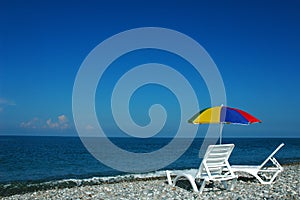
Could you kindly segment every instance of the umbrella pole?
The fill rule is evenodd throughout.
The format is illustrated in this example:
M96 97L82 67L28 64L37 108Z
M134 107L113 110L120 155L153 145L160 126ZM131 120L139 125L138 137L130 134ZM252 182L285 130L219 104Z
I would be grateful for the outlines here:
M225 123L221 123L220 126L220 144L222 144L222 132L224 124Z

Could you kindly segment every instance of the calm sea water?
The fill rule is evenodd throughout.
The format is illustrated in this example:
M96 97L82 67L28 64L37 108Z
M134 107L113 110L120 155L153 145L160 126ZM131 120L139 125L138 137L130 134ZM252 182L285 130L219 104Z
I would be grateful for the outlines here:
M93 157L85 148L79 138L73 137L32 137L10 136L0 136L0 186L6 185L12 183L19 183L31 181L41 182L75 178L79 179L100 176L116 176L124 173L117 171L106 166ZM255 139L236 138L232 139L225 138L222 143L235 143L235 148L230 158L230 164L260 164L281 142L286 144L276 155L280 163L286 164L300 161L300 139L285 139L281 138ZM113 138L112 141L121 148L134 152L152 152L166 145L172 139L164 138L138 139L124 138ZM195 139L187 151L176 161L164 169L175 169L180 170L184 169L197 168L201 160L199 157L199 149L203 141L202 139Z

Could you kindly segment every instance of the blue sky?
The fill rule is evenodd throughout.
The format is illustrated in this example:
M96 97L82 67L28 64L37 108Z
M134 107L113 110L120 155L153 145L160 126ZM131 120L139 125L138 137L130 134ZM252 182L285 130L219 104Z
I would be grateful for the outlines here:
M227 105L247 110L264 122L246 127L228 126L224 127L224 136L263 137L300 137L298 128L300 108L299 78L300 66L299 54L300 50L300 3L296 1L181 1L76 1L71 3L67 1L0 1L0 135L76 135L72 115L72 91L75 78L81 64L90 51L107 38L125 30L141 27L162 27L176 30L190 36L204 47L216 64L222 76L225 85L227 97ZM166 125L165 132L170 132L178 127L178 111L174 97L166 90L158 86L149 87L145 86L136 93L131 103L131 112L137 123L143 124L147 123L147 107L154 103L162 103L170 113L171 118ZM156 61L175 66L184 62L162 52L149 52L136 52L140 58L130 56L120 64L135 63L132 58L142 62ZM200 82L198 94L201 109L210 106L210 99L204 84ZM112 82L108 81L106 86L97 88L96 109L106 106L102 90L109 90ZM106 109L106 113L98 113L101 122L110 125L106 128L114 133L119 132ZM186 74L190 74L190 79L193 84L201 78L191 75L192 71L177 68ZM107 80L116 79L115 72L107 73ZM205 128L201 127L198 134L200 137ZM162 99L152 94L166 95Z

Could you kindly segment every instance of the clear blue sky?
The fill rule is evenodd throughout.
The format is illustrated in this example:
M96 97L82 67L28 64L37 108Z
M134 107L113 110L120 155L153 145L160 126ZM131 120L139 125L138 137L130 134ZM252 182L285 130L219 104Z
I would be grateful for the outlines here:
M295 1L155 1L71 1L0 1L0 135L76 135L72 115L72 91L75 78L81 64L90 51L101 42L113 35L132 28L154 26L177 30L193 38L205 48L216 64L224 80L227 96L227 105L244 109L262 120L263 124L256 124L248 127L226 126L224 130L224 136L285 137L299 137L300 90L300 26L300 1ZM164 99L171 99L163 102L174 116L166 130L176 129L176 105L178 105L173 96L159 87L141 88L149 94L157 93L166 95ZM154 96L152 100L147 98L143 106L138 100L132 101L132 111L138 123L147 123L147 106L153 103L158 103L161 99ZM172 65L172 55L164 55L164 52L149 52L156 61ZM209 96L204 88L198 95L202 99L201 109L209 106ZM146 98L140 93L135 94L136 99ZM95 100L101 103L101 95L106 93L100 93ZM114 79L114 73L110 73L108 79ZM103 119L99 116L104 121L111 118Z

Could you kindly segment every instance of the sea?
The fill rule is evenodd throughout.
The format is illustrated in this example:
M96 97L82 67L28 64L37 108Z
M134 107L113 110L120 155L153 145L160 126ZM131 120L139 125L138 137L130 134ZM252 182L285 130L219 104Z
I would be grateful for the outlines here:
M5 196L44 189L70 187L77 185L89 185L98 184L102 182L109 182L132 179L163 177L166 169L180 171L197 169L202 160L199 156L199 150L203 142L202 138L195 138L192 143L182 156L173 162L161 169L143 173L131 173L119 171L107 166L92 156L78 137L62 137L28 136L0 136L0 196ZM235 147L230 157L230 164L259 164L265 160L281 143L285 144L275 156L281 164L291 164L300 162L300 138L224 138L222 142L227 144L234 143ZM173 138L150 138L146 139L126 138L109 138L113 143L124 150L139 153L143 153L152 152L162 148L170 142ZM146 163L137 163L137 166L148 164ZM165 159L162 156L156 159Z

